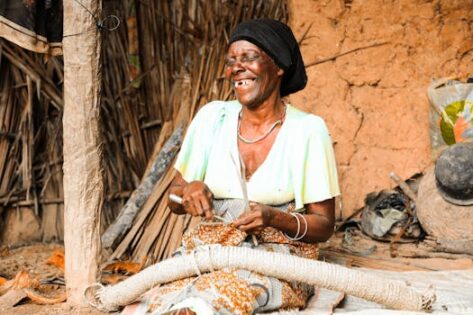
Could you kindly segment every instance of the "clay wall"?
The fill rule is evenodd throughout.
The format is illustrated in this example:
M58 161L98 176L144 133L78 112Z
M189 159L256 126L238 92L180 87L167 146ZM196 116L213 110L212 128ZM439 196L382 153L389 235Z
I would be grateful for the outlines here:
M311 26L301 47L306 65L322 59L355 49L361 49L324 63L308 67L309 82L305 90L291 96L291 103L305 110L322 116L327 123L333 139L337 158L342 198L341 214L345 217L363 204L364 197L369 192L394 186L388 176L392 170L405 179L416 173L421 172L432 163L429 133L429 106L426 94L427 88L432 79L448 76L466 78L468 74L473 75L473 0L463 0L289 0L290 24L299 40Z

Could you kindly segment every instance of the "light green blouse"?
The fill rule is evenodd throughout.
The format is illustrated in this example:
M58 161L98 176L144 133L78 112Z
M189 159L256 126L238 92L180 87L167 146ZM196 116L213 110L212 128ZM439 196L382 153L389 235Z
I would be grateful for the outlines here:
M295 200L296 209L301 209L306 204L325 200L340 195L334 154L332 144L326 125L320 117L303 112L288 104L286 114L286 118L266 159L247 182L248 200L270 205L280 205ZM243 198L239 180L239 172L231 158L239 162L239 155L237 143L237 132L238 116L242 106L236 101L215 101L203 106L189 126L180 152L175 167L187 182L198 180L205 182L216 198Z

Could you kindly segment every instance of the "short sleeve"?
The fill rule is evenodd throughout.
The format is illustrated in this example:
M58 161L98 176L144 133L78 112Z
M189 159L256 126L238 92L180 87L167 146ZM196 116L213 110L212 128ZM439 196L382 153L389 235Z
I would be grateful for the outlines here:
M188 128L175 164L174 168L181 173L183 177L187 182L204 179L207 167L209 153L211 148L212 140L215 134L215 129L218 128L218 117L222 107L218 105L222 102L212 102L203 106L196 115L190 124Z
M326 200L334 197L340 194L335 157L332 142L327 128L324 121L317 116L311 115L303 125L304 135L301 139L300 147L297 151L293 169L293 180L295 196L296 209L300 209L306 204Z

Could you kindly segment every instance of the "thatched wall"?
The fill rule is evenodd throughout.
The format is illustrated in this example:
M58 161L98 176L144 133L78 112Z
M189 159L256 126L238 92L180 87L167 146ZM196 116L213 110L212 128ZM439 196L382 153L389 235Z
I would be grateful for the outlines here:
M392 170L404 178L423 171L431 162L431 152L428 128L429 105L426 95L426 89L432 79L449 76L465 77L473 74L473 2L469 0L383 0L329 0L325 1L289 0L290 22L299 38L311 26L302 48L306 64L358 48L379 44L383 45L363 49L308 68L309 84L305 90L290 97L294 104L306 110L321 115L327 122L334 140L343 197L343 216L347 215L362 205L365 195L371 191L393 186L388 175Z

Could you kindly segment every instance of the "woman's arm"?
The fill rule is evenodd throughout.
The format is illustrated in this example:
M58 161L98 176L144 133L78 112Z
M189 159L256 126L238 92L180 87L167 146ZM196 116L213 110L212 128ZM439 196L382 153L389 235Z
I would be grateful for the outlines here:
M176 176L171 184L170 193L182 197L182 204L177 203L168 199L168 205L173 213L178 214L190 214L193 216L204 216L209 219L211 219L213 215L212 210L212 202L213 196L206 184L201 181L194 181L187 183L179 172L176 172Z
M292 215L269 206L261 204L251 204L251 211L241 215L234 223L240 229L251 234L258 233L268 226L271 226L284 232L291 237L295 237L297 232L298 226L297 219ZM328 240L333 233L335 221L335 199L331 198L320 202L310 203L305 205L307 212L304 216L305 220L299 217L300 223L300 231L299 235L301 235L305 229L305 222L307 222L307 234L300 240L308 243L323 242Z

